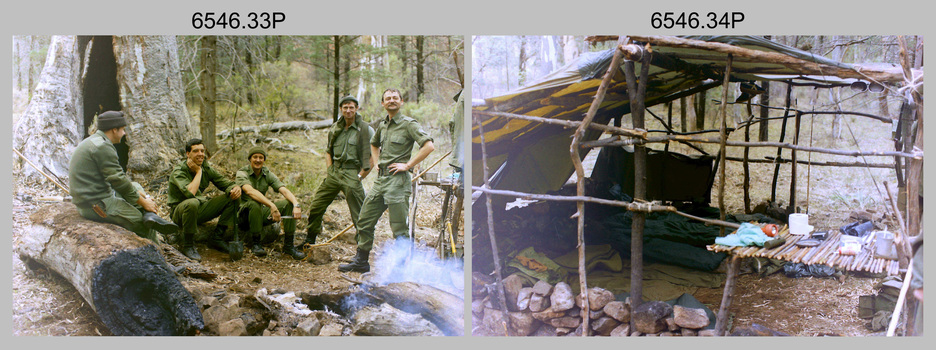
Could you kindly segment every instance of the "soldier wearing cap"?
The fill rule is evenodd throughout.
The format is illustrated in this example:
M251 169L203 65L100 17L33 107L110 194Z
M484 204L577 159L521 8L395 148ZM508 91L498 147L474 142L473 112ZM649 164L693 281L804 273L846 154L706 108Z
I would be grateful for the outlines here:
M169 176L168 200L172 220L181 226L183 232L182 253L188 257L197 260L202 259L194 247L194 239L198 225L220 216L216 230L211 233L208 240L209 247L228 253L235 261L241 257L242 252L229 250L223 239L225 232L233 227L237 207L236 202L241 196L241 188L210 165L206 159L206 149L201 139L191 139L185 145L186 159L177 164ZM203 193L212 184L227 195L209 198Z
M291 192L265 165L267 154L263 148L258 146L250 149L247 157L250 164L238 170L236 174L235 183L243 188L246 197L241 203L238 216L238 220L241 226L250 226L245 240L251 247L252 253L257 256L265 256L266 252L261 246L261 232L264 225L282 220L284 233L283 252L297 260L305 258L305 254L294 249L295 222L301 215L301 209L296 198ZM274 203L264 195L271 188L282 194L285 198ZM292 218L282 218L282 213L292 214Z
M389 88L383 92L381 103L387 112L370 142L372 158L377 160L378 176L376 183L365 198L357 224L357 254L350 263L340 265L339 270L343 272L353 271L366 272L370 270L368 260L373 244L375 225L383 212L389 210L390 227L395 238L406 237L408 230L407 216L408 212L408 199L411 193L411 178L409 171L428 156L434 149L432 139L415 120L400 113L403 102L399 90ZM420 146L416 156L411 158L414 143Z
M315 191L311 205L308 222L307 235L303 244L315 244L316 237L322 232L322 218L327 208L340 192L344 193L353 223L357 224L359 213L365 197L365 192L361 180L366 177L374 165L375 158L371 158L370 139L373 135L374 131L357 112L358 108L358 100L352 96L346 96L340 100L339 104L342 116L329 128L325 153L325 161L327 169L326 177Z
M107 111L98 116L96 132L79 143L70 161L69 168L69 184L73 202L82 216L88 219L100 222L114 223L134 232L138 235L156 242L157 238L150 229L154 229L164 234L173 234L179 229L176 225L158 216L156 205L137 183L130 180L119 163L117 151L114 144L119 143L125 135L127 122L121 111Z

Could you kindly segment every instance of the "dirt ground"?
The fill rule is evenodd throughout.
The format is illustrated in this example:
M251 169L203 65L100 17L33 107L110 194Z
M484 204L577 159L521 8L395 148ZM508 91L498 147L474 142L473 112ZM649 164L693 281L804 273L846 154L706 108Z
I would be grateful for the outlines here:
M92 309L66 280L52 271L34 263L31 269L16 255L17 237L22 234L22 227L29 222L28 214L44 203L28 199L56 193L54 189L34 189L19 187L13 201L12 305L13 335L55 336L78 335L89 336L110 334ZM232 263L227 255L209 248L202 241L195 244L202 259L201 263L219 276L210 282L182 276L183 284L190 290L196 289L205 294L223 291L251 294L262 288L317 294L324 293L336 293L348 290L352 283L341 278L337 266L355 255L354 232L353 228L327 246L315 248L327 250L333 260L327 264L315 265L307 261L297 261L281 253L282 240L267 246L268 256L259 258L247 252L241 260ZM438 225L444 193L440 188L422 185L419 190L416 237L425 245L434 247L438 238ZM331 205L326 213L323 233L317 240L322 243L351 224L345 200L341 197ZM391 238L386 213L377 224L375 250ZM305 219L299 222L295 241L298 245L305 237ZM458 247L464 247L463 222L456 237ZM353 278L361 275L351 272Z

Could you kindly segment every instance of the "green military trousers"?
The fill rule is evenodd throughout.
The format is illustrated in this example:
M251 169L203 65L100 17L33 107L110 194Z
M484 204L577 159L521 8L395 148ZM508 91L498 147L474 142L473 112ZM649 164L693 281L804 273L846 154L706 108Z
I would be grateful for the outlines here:
M145 227L143 220L143 208L135 203L130 203L115 195L104 199L99 203L106 214L103 218L94 211L91 206L81 207L77 207L79 214L88 219L99 222L111 223L116 224L129 230L141 237L149 239L156 242L156 236L154 232ZM132 185L139 193L143 191L141 184L133 182Z
M358 177L358 169L354 168L337 168L331 165L327 172L327 176L315 191L308 216L308 228L316 236L322 232L322 224L324 214L327 208L334 200L339 192L344 193L351 216L352 223L357 225L359 216L366 194L360 179Z
M197 233L197 226L220 216L218 223L219 226L232 226L237 208L237 201L231 199L226 195L219 195L207 200L203 197L189 198L179 203L172 209L171 216L172 220L180 227L182 232L186 234L193 234Z
M253 237L253 243L258 244L262 242L272 242L278 237L279 232L273 233L274 237L261 237L262 230L263 226L272 224L271 209L267 206L252 200L248 200L241 208L238 214L239 227L243 229L246 228L249 236L244 236L245 240L249 237ZM285 199L273 202L282 216L292 216L293 208L292 203ZM296 225L295 219L282 219L282 225L284 233L294 233Z
M376 224L383 212L389 209L389 222L394 238L406 237L408 233L408 225L409 197L411 193L410 173L406 172L398 172L397 174L380 176L363 203L357 225L357 248L369 252L373 246Z

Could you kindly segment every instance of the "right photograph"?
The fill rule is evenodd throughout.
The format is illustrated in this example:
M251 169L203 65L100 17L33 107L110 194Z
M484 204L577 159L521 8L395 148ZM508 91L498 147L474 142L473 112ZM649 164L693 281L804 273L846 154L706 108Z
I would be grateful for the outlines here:
M803 36L720 36L529 35L472 37L471 78L471 304L472 336L923 336L923 37L870 35Z

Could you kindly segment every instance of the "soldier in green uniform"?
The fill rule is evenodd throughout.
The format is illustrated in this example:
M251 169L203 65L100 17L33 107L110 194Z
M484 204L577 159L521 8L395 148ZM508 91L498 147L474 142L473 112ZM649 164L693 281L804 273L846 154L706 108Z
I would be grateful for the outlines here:
M309 215L306 239L303 244L315 244L316 237L322 232L322 218L327 208L340 192L344 193L351 216L352 222L356 225L365 196L365 192L361 182L370 172L376 159L372 158L369 144L374 131L357 112L358 108L358 100L352 96L346 96L340 100L341 116L329 129L325 154L325 161L327 168L327 175L314 194Z
M350 263L340 265L339 270L343 272L353 271L366 272L370 270L368 260L373 244L376 223L384 211L389 210L389 221L394 237L398 238L406 236L408 229L408 199L411 193L411 177L408 171L427 157L434 149L432 139L422 128L416 120L399 113L403 103L399 90L387 88L382 95L381 103L388 114L384 117L371 141L372 158L377 159L378 179L363 203L357 226L357 254ZM420 146L416 156L410 159L414 142Z
M296 198L286 186L264 165L268 154L259 146L249 150L248 155L249 165L238 170L236 174L235 183L243 188L246 198L241 203L238 216L238 220L241 226L249 225L249 231L245 242L252 242L251 252L256 256L265 256L266 252L260 245L262 227L266 224L281 221L281 212L292 214L292 218L282 218L284 234L283 253L292 256L295 260L303 259L306 255L294 249L295 222L301 215L301 209ZM271 187L283 195L286 199L273 202L264 195Z
M213 248L223 252L229 253L234 260L238 260L243 252L229 251L222 237L227 230L233 227L237 207L236 202L241 196L241 187L236 185L208 164L206 160L206 151L201 139L192 139L186 143L185 149L186 159L177 164L169 176L168 203L171 209L171 219L182 227L183 237L181 252L188 257L197 260L202 259L194 247L194 239L198 225L220 216L216 229L209 237L208 244ZM210 184L227 194L226 196L216 196L210 199L203 194Z
M176 225L158 216L156 205L137 182L131 182L119 163L117 151L114 145L122 139L126 133L127 121L121 111L107 111L98 116L96 132L78 144L69 163L69 177L70 193L80 215L94 221L117 224L143 237L156 242L157 238L150 229L154 229L164 234L173 234L179 229Z

